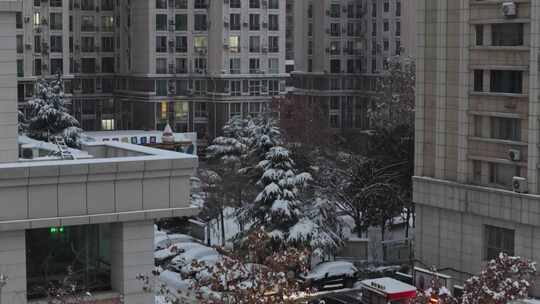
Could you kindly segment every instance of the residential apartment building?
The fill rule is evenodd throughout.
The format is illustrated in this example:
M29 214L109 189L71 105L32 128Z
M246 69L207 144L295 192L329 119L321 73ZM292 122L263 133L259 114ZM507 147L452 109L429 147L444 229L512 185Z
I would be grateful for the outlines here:
M385 63L389 57L399 55L414 56L414 40L409 40L402 44L403 38L414 37L416 20L415 11L415 1L407 0L323 0L319 1L296 1L294 7L294 40L295 68L291 74L293 89L292 94L301 100L322 104L328 114L328 122L331 128L344 130L363 130L369 127L367 113L371 95L377 86L377 79L386 67Z
M197 0L80 0L62 1L24 0L17 21L19 99L21 103L32 96L36 78L49 76L61 70L66 81L73 112L86 130L136 129L162 129L168 121L176 132L196 131L201 138L211 138L220 132L222 125L233 115L255 115L264 111L272 98L285 91L285 0L239 0L219 1Z
M540 109L538 105L539 40L536 29L540 26L540 8L535 1L421 0L418 5L417 85L415 155L414 200L416 204L415 255L419 261L445 270L459 282L471 274L477 274L486 262L503 252L540 261L540 220L539 175Z
M40 303L50 285L62 281L69 273L68 268L72 270L70 279L83 291L91 291L93 303L121 303L146 304L154 302L154 295L143 291L141 282L136 279L139 273L150 273L154 268L153 252L154 218L194 215L198 210L190 205L189 178L197 165L197 157L118 142L87 144L80 150L70 150L70 157L57 155L58 148L55 144L41 142L18 136L17 127L17 45L16 12L20 12L23 4L18 0L0 0L0 122L1 126L0 150L0 274L7 276L7 283L0 291L0 302L11 304Z

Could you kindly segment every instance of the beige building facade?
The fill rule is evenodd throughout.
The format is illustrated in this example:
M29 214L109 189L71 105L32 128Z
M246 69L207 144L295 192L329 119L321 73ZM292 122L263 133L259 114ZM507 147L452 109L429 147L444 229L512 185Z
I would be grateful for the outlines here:
M502 251L538 261L540 256L539 142L540 138L538 90L538 49L540 41L537 34L540 23L540 5L534 1L518 1L440 0L436 1L422 0L418 2L417 90L416 115L414 198L417 213L415 243L415 257L424 264L435 265L460 281L479 272L484 263Z
M85 130L138 129L162 129L168 121L176 132L197 132L201 138L211 138L220 132L222 125L233 115L255 115L264 111L274 96L282 94L285 89L285 32L286 0L243 0L221 1L195 0L119 0L80 0L62 1L24 0L16 21L17 31L18 98L21 105L33 95L35 80L43 76L48 77L60 71L66 80L67 93L72 105L72 111Z
M359 131L369 129L369 123L367 115L371 96L376 89L378 77L387 69L386 61L392 56L415 56L416 1L406 0L322 0L320 1L298 1L294 2L294 66L294 70L291 74L292 95L301 100L320 104L328 114L328 123L331 128L344 131Z
M17 122L16 34L16 16L23 6L19 0L0 0L0 126L0 274L7 276L7 283L0 291L0 303L12 304L42 303L49 287L64 280L72 269L71 277L80 291L90 291L96 303L121 303L146 304L154 302L154 295L144 292L137 274L150 274L154 267L154 219L175 216L189 216L197 213L197 209L190 205L189 179L197 165L197 160L194 156L116 142L86 144L79 150L71 149L69 158L59 156L57 145L37 141L18 135Z

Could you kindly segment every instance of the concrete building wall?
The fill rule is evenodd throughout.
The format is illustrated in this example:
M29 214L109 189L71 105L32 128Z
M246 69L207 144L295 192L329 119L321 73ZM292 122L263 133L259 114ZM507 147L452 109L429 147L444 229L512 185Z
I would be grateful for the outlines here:
M27 287L26 276L26 255L25 230L20 230L16 231L8 231L0 232L0 273L8 277L8 282L5 287L0 290L0 302L3 303L22 304L26 303L26 291Z
M4 0L0 2L0 99L0 162L9 162L18 160L17 137L18 132L17 117L17 106L15 102L17 98L16 83L16 74L17 70L16 63L16 47L15 24L15 12L20 6L20 2Z
M143 304L154 303L154 295L143 291L141 281L136 279L139 274L147 275L151 273L154 268L153 257L154 232L153 227L153 221L133 221L131 222L114 224L112 228L111 243L111 263L112 267L111 272L111 278L113 290L122 294L124 303Z

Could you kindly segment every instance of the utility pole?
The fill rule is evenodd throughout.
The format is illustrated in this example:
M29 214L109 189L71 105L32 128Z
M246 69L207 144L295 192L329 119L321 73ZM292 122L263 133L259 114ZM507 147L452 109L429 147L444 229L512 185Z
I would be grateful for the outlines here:
M7 276L3 275L5 274L0 273L0 304L2 303L2 289L7 283Z

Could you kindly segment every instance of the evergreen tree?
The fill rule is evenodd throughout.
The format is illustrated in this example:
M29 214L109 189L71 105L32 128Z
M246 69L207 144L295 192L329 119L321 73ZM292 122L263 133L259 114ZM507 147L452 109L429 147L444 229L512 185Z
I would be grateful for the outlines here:
M78 147L80 144L80 135L82 131L79 127L79 122L72 116L68 113L64 103L64 97L63 84L59 74L56 79L49 82L43 79L39 80L37 84L37 93L33 100L29 101L30 109L30 114L28 120L28 136L35 139L40 140L50 141L56 136L63 137L67 145L73 147Z
M305 187L311 179L311 175L307 173L296 174L294 167L294 163L291 158L288 150L279 146L270 149L266 154L265 160L261 161L257 167L264 172L256 185L262 189L253 202L244 209L244 216L248 217L252 223L252 228L262 228L273 238L281 241L286 240L289 234L289 229L298 223L299 219L302 217L301 210L301 202L298 197L300 190Z

